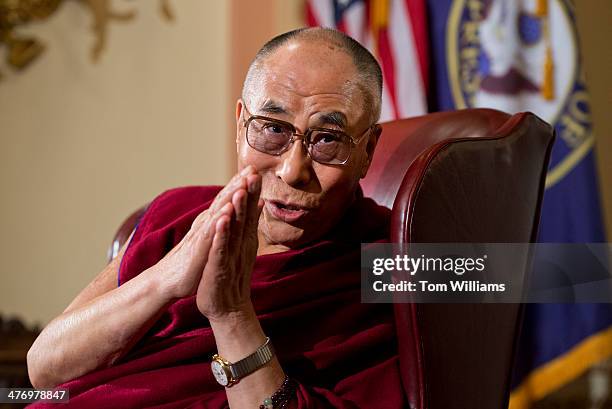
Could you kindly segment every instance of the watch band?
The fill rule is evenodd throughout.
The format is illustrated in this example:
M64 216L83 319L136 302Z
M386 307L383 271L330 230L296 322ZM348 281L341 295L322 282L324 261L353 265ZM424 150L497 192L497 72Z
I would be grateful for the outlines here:
M229 368L233 378L238 380L251 373L269 362L274 355L274 350L269 337L266 337L266 342L252 354L241 360L229 365Z

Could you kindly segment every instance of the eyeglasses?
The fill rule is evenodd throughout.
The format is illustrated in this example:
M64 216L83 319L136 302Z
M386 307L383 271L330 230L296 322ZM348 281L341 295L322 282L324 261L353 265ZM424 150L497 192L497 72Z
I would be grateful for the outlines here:
M309 128L301 135L291 123L259 115L251 115L245 107L245 111L249 114L249 118L245 120L244 125L246 129L246 140L250 147L262 153L278 156L287 151L295 140L301 139L311 159L321 164L338 165L346 164L354 147L358 144L365 133L371 130L373 125L367 128L356 141L344 132L337 130L315 127Z

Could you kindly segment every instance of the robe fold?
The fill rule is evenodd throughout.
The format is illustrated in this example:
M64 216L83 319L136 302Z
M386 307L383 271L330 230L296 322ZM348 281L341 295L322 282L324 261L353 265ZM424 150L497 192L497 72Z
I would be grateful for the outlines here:
M393 309L391 304L361 304L360 299L360 243L387 239L389 210L360 195L335 229L319 241L300 249L257 257L252 276L251 299L265 334L270 337L283 370L297 382L297 391L287 408L381 408L390 409L407 407L400 377ZM97 370L61 385L70 390L70 401L62 407L95 408L228 408L225 390L215 380L210 369L211 356L216 352L215 340L207 320L198 311L194 295L174 302L129 352L110 367ZM187 187L170 190L160 195L151 203L139 223L120 264L118 281L121 285L155 264L183 238L198 214L209 207L221 187ZM262 402L253 402L254 409Z

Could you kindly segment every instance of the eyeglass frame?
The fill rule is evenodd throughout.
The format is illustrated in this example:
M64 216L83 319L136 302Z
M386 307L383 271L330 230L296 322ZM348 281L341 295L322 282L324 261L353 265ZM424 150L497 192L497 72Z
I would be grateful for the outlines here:
M248 119L245 119L243 114L243 127L246 129L245 134L245 140L250 147L258 152L274 156L280 156L287 151L290 147L297 139L301 139L308 156L314 161L323 165L332 166L343 166L348 162L355 147L362 141L365 134L373 129L378 124L375 122L364 130L357 140L343 131L321 127L308 127L304 133L298 133L296 128L292 123L278 119L260 115L255 115L251 114L244 103L243 104L244 111L250 115ZM251 145L248 136L248 127L251 122L257 119L261 119L289 126L293 131L291 137L281 151L277 153L263 152ZM328 163L320 162L313 158L310 153L308 143L306 142L309 138L313 131L317 131L328 132L336 134L341 134L347 137L351 143L349 153L347 157L343 162L337 163Z

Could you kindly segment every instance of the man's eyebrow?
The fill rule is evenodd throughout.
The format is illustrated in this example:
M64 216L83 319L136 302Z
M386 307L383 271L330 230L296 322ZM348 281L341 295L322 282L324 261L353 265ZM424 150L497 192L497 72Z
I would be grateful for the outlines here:
M317 122L321 125L334 125L340 128L346 128L348 120L345 114L341 112L337 111L322 113L318 118ZM272 114L287 114L288 112L283 106L276 102L272 100L268 100L260 107L259 111L263 113Z
M345 128L347 124L347 118L342 112L334 111L333 112L325 113L320 116L318 121L322 124L329 124L337 126L341 128Z
M286 109L279 104L274 101L270 100L268 100L260 107L259 111L270 114L285 114L287 113Z

